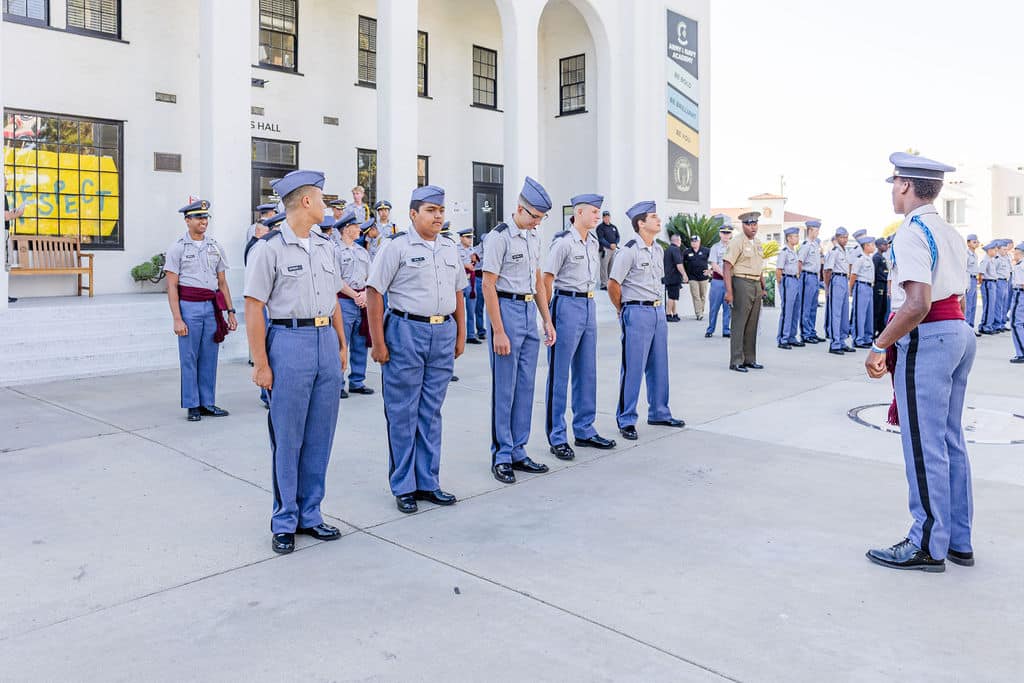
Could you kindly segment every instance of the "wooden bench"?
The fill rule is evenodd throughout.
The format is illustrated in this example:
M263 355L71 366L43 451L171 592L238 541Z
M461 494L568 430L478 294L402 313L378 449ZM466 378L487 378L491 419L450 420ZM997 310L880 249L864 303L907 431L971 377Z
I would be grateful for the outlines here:
M63 236L37 236L10 234L9 259L12 264L8 274L12 276L33 275L77 275L78 296L82 296L82 289L88 290L90 298L94 296L93 254L81 252L81 237ZM88 275L88 285L83 285L83 275ZM88 259L88 265L83 265L84 259Z

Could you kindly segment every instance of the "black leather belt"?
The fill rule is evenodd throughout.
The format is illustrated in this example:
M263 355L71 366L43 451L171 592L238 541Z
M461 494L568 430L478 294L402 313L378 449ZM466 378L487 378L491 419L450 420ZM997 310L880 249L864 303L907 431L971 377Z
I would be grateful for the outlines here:
M996 279L984 278L981 280L984 282L993 282L997 281Z
M785 274L784 272L784 278L789 278L798 279L798 277L797 275Z
M586 298L590 299L594 298L594 291L579 292L568 290L556 289L555 293L560 296L570 297L577 298Z
M271 319L271 324L276 325L280 325L288 327L324 327L329 325L331 320L330 316L322 316L322 317L299 319L295 318L277 319Z
M517 294L509 292L497 291L497 296L500 298L510 299L520 301L530 302L534 301L535 295L533 294Z
M390 309L389 313L398 317L418 322L434 324L440 324L452 319L451 315L444 315L426 316L411 314L394 309Z
M662 304L661 300L645 301L634 300L628 301L622 303L623 306L635 305L655 307L660 307Z

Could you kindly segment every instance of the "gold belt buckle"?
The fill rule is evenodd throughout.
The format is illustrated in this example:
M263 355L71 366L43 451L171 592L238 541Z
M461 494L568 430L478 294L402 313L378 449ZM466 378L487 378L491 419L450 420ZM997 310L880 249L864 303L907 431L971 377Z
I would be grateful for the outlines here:
M662 306L662 302L663 301L655 299L657 300L654 300L654 307L658 307Z
M533 302L534 300L534 295L532 294L525 294L523 300L526 302Z
M322 327L330 325L330 318L327 316L323 316L319 317L314 317L314 327Z
M445 316L438 315L430 316L429 321L430 324L440 324L445 322Z
M589 291L586 293L586 297L589 299L593 299L594 297L594 293L593 291Z

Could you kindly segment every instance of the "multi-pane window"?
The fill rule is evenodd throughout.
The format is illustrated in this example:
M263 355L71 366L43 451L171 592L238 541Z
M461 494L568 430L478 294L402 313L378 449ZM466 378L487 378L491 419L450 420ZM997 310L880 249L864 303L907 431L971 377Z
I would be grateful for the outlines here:
M419 155L417 158L417 187L422 187L429 184L429 156Z
M953 199L951 200L945 200L944 204L945 222L956 225L965 223L965 199Z
M417 92L419 96L428 96L428 36L426 32L418 31L417 54Z
M364 204L371 206L376 202L377 178L377 150L361 149L357 149L357 184L363 187L365 191L365 195Z
M4 114L4 170L8 203L10 207L25 206L24 216L12 222L11 231L16 234L37 235L78 235L89 249L122 249L124 243L121 213L123 140L121 123L66 115L42 114L7 109Z
M585 110L585 55L582 54L560 59L560 114L580 112Z
M297 69L297 0L260 0L259 5L260 16L259 51L259 64L291 70Z
M3 0L3 9L4 19L44 25L48 25L48 0Z
M1024 215L1024 199L1020 196L1008 196L1008 216L1019 216Z
M363 84L376 85L377 23L375 19L362 16L358 16L358 82Z
M67 0L67 24L70 29L76 29L120 38L120 0Z
M497 104L496 94L497 90L497 51L473 45L473 105L496 108Z
M298 145L293 142L285 142L267 139L253 138L252 143L252 161L259 164L270 164L293 168L297 167Z

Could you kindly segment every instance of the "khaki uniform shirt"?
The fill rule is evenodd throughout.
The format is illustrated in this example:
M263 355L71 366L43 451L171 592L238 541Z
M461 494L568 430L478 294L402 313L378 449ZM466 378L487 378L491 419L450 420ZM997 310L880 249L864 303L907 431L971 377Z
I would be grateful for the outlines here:
M752 239L746 237L744 233L740 232L731 239L723 259L731 264L734 275L746 276L760 278L763 268L763 254L762 243L756 237Z

